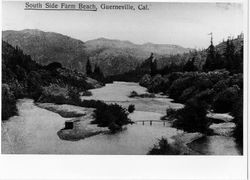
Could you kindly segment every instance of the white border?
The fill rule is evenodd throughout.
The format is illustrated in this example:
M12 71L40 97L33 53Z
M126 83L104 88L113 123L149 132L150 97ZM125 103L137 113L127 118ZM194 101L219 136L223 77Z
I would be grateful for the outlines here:
M93 156L95 155L0 155L0 179L84 179L138 179L177 179L188 179L192 180L199 179L224 179L228 180L235 179L247 179L247 155L249 151L247 147L247 123L247 111L250 110L248 105L249 73L248 74L249 66L249 48L248 44L249 40L249 19L247 15L249 15L249 2L246 0L242 1L234 0L218 0L214 1L202 0L183 0L179 1L175 0L168 0L168 2L244 2L244 76L244 156L136 156L132 155L124 156L117 155L113 156L101 155ZM164 2L167 0L142 0L141 2ZM130 2L138 2L138 0L132 1ZM102 2L106 0L98 0ZM118 0L110 0L114 2ZM95 2L90 0L88 1Z

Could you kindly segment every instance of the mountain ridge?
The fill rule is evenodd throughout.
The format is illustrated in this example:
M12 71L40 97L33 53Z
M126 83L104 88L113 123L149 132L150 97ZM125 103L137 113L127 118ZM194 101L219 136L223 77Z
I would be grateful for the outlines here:
M78 39L69 36L54 32L47 32L36 29L25 29L20 31L12 30L7 30L2 32L2 39L14 46L18 46L27 54L31 55L31 58L43 65L46 65L52 62L60 62L63 66L75 69L81 72L85 72L85 66L88 58L89 60L90 58L92 66L95 64L99 65L105 75L110 75L123 73L136 68L141 63L151 55L152 51L156 56L164 56L174 54L180 54L191 51L189 49L176 45L147 43L141 44L136 44L132 42L114 39L109 39L102 37L84 42Z

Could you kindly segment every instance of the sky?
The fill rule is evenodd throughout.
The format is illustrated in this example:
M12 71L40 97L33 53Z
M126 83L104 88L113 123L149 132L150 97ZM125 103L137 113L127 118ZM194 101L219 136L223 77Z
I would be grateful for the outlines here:
M174 44L189 48L206 48L210 42L209 32L213 32L214 44L218 43L230 36L236 36L243 32L243 8L241 4L231 3L167 3L165 2L143 3L148 5L149 10L137 10L138 3L129 3L135 7L136 11L126 10L103 10L99 8L102 3L119 5L128 3L104 3L90 2L87 4L95 4L99 10L94 12L80 11L38 11L24 10L25 2L20 1L18 2L14 1L4 2L2 8L2 30L40 29L44 31L57 32L84 41L95 39L102 37L112 39L127 40L137 44L141 44L149 42L159 44Z

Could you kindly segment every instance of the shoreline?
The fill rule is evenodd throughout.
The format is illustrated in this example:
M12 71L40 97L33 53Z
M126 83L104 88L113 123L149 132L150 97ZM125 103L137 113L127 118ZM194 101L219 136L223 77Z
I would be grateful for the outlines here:
M64 140L73 141L77 141L83 139L103 133L107 133L110 130L106 127L99 127L95 124L92 124L93 119L94 121L93 114L94 108L86 108L78 106L70 105L67 104L59 105L51 103L35 103L35 105L39 107L53 112L56 113L65 118L69 118L69 120L67 120L72 122L73 126L71 129L64 128L60 129L57 133L60 139ZM67 122L66 120L65 123Z

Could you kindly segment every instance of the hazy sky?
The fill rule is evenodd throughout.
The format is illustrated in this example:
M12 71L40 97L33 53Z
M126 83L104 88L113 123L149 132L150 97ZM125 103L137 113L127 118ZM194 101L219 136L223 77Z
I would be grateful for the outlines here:
M209 42L209 38L208 33L213 31L215 44L230 36L235 36L239 34L243 31L243 12L241 4L191 3L143 3L149 5L150 10L144 11L134 10L136 11L116 10L101 10L99 6L103 3L89 2L89 4L96 4L98 11L94 12L78 11L30 11L24 10L25 2L3 2L2 8L3 12L2 16L3 30L39 29L45 31L57 32L85 41L102 37L114 39L127 40L140 44L148 42L163 44L174 44L192 48L203 48L208 46ZM129 3L137 7L139 3ZM115 2L111 4L123 4Z

